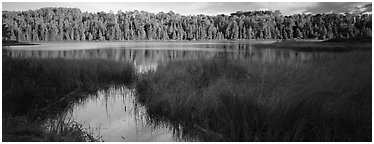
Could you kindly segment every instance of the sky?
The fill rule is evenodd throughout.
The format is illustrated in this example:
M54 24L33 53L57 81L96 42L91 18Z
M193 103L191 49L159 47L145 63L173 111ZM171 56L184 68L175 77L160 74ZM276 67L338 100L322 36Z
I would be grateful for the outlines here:
M360 13L365 12L371 12L372 6L371 2L2 2L2 10L15 11L35 10L44 7L64 7L79 8L83 12L102 12L100 11L109 12L111 10L115 13L120 10L125 11L141 10L154 13L172 11L184 15L193 15L204 14L208 15L227 14L238 11L268 10L274 11L275 10L280 10L282 14L287 15L304 12L307 13L326 13L335 12L333 13L352 12Z

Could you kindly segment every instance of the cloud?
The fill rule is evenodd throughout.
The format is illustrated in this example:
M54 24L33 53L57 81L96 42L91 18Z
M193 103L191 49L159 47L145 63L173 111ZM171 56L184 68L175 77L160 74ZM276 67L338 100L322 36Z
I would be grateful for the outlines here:
M333 11L331 12L337 13L341 13L348 12L353 10L357 10L357 7L361 8L364 5L368 5L368 3L358 2L320 2L314 7L309 7L311 8L307 10L313 13L327 13ZM370 10L371 12L371 7ZM371 6L371 3L370 4Z
M260 3L257 5L259 5L263 7L267 6L269 10L280 10L282 14L287 15L298 13L302 13L303 12L311 7L316 6L316 3L314 2L281 2L278 2L274 3Z
M349 9L349 12L352 13L356 13L360 14L368 12L372 12L372 4L370 4L372 3L361 6L357 6L352 9Z
M366 8L366 11L371 12L372 10L372 3L368 4L367 4L363 7Z
M337 13L346 12L350 9L354 9L355 7L360 6L360 11L371 11L371 3L366 2L229 2L225 3L215 3L208 7L208 9L211 9L212 13L215 12L215 14L221 14L219 13L227 14L238 11L242 11L265 10L269 10L273 11L276 10L280 10L282 14L286 15L290 15L300 13L328 13L332 12Z
M19 11L32 9L36 9L44 7L73 7L81 9L82 11L95 12L103 11L108 12L111 10L115 12L120 10L125 11L131 11L135 10L152 12L153 13L175 11L173 12L185 15L192 15L205 14L209 15L228 14L238 11L270 10L272 11L276 10L280 10L282 14L287 15L306 12L311 13L327 13L332 11L336 13L347 12L351 11L356 13L371 12L372 8L372 4L368 2L122 2L75 2L71 3L57 2L19 2L15 3L9 2L3 2L3 10L15 10Z
M296 13L301 13L308 9L318 5L318 3L314 2L232 2L216 3L212 2L211 5L206 8L210 10L212 14L229 14L233 12L240 11L245 11L264 10L268 10L272 11L279 10L283 13L282 14L288 15Z

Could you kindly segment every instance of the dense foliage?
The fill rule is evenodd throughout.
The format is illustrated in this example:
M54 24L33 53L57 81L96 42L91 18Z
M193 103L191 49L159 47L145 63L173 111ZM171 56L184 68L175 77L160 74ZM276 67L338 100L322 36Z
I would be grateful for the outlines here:
M76 8L51 8L53 7L19 12L20 11L3 11L2 19L3 23L3 39L23 41L50 41L73 40L144 40L194 40L217 39L291 39L295 38L302 39L324 39L341 38L364 37L371 37L371 14L318 14L314 15L308 14L297 14L290 16L283 16L278 10L274 11L263 11L243 12L239 11L230 15L220 15L214 16L202 15L184 16L171 11L167 13L161 12L157 14L140 11L118 12L118 14L101 12L95 13L81 12L81 10Z

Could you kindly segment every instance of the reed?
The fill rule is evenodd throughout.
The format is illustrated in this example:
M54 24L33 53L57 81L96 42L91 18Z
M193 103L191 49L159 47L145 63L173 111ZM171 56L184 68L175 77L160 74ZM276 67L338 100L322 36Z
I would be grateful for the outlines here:
M3 141L80 141L91 140L79 124L72 123L68 123L61 121L54 125L64 129L57 132L55 128L48 132L46 130L45 121L49 119L58 118L60 113L62 113L71 107L73 103L81 101L86 98L87 94L108 87L108 85L125 84L129 84L133 82L135 78L135 74L133 65L129 63L124 63L105 60L85 60L63 59L13 59L3 55L3 96L2 94L3 106ZM14 122L4 122L8 120L11 121L14 119L19 119Z
M197 60L173 62L159 67L156 72L143 75L137 84L137 99L146 106L151 117L169 122L175 125L181 125L184 136L205 141L371 141L371 54L363 52L355 52L351 53L344 53L337 55L299 64L256 63L231 60L224 56L220 56L210 60Z

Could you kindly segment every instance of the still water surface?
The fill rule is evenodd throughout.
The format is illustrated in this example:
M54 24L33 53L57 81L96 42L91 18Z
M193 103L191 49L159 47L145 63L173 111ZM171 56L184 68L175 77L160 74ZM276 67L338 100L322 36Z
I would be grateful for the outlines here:
M118 42L114 43L45 43L41 45L33 46L24 46L6 47L3 53L13 58L38 59L87 59L85 60L103 59L117 62L132 63L135 67L137 74L152 71L156 71L158 66L173 61L178 61L198 59L209 59L223 53L232 59L262 63L299 64L305 61L310 61L331 53L296 52L298 51L274 49L262 49L254 47L252 42L200 42L196 43L186 42L142 42L136 43L132 42L128 43ZM77 103L68 111L65 114L67 118L82 124L87 128L93 131L95 136L102 136L101 140L108 141L187 141L178 131L182 128L160 123L155 125L148 116L145 107L138 104L135 99L136 91L125 86L114 86L90 95L87 99L82 102Z
M71 111L67 112L67 119L70 119L82 124L86 127L90 127L93 132L98 136L102 136L101 140L108 141L181 141L173 132L173 130L165 125L159 125L155 126L151 124L149 118L147 115L145 107L138 104L134 98L135 91L124 86L118 86L114 87L111 87L105 90L101 90L96 93L91 95L83 102L75 104Z

